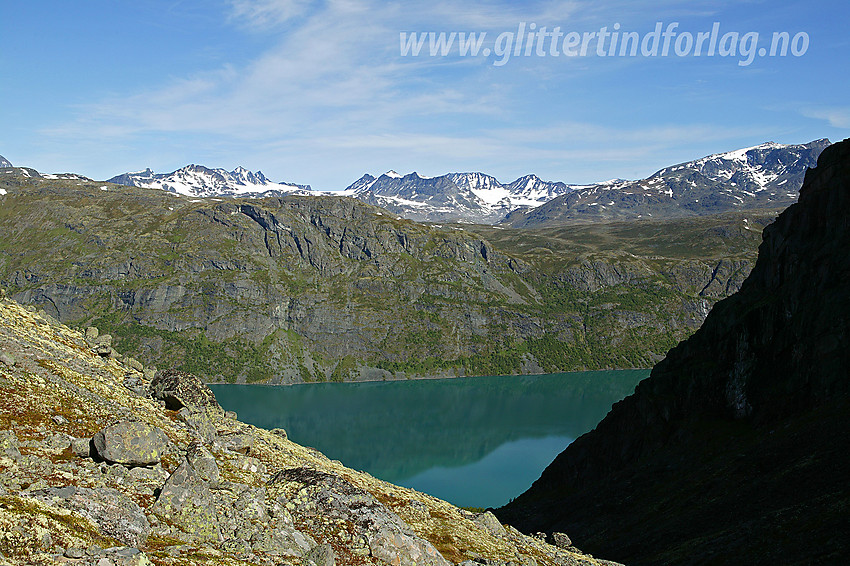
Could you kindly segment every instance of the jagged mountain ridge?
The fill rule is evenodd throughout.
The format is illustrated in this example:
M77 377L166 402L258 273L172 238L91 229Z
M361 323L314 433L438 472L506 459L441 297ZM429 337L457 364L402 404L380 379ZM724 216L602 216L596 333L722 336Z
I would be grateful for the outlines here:
M580 546L632 564L782 564L846 563L850 553L846 531L846 511L850 498L845 482L850 469L850 438L846 433L850 418L850 354L846 347L850 329L850 264L846 251L850 245L850 139L825 149L815 169L807 171L799 200L766 229L756 265L738 292L717 304L697 332L668 353L630 397L617 404L595 430L579 438L555 459L529 490L496 514L527 532L565 529Z
M577 187L560 182L543 181L534 175L526 175L509 184L503 184L494 177L480 172L451 173L436 177L423 177L415 172L405 175L390 171L378 177L367 174L345 189L344 193L369 203L379 206L403 217L418 221L437 222L469 222L493 224L505 217L509 212L518 208L538 206Z
M311 190L310 186L285 183L275 183L266 178L261 171L253 172L241 167L228 171L224 169L212 169L199 165L192 164L167 174L156 174L150 168L136 173L127 173L111 178L108 182L129 186L161 189L174 193L201 198L206 197L236 196L257 198L279 196L295 193L305 193Z
M634 181L619 179L590 184L571 184L559 181L544 181L534 175L525 175L506 185L491 175L479 172L451 173L435 177L424 177L415 172L403 175L390 171L377 177L367 173L342 191L326 193L352 197L383 208L401 217L422 222L456 222L509 225L520 228L565 223L687 216L753 208L780 208L795 203L805 169L815 164L817 156L830 142L824 138L806 144L786 145L769 142L756 146L713 155L661 169L648 178ZM131 186L163 189L188 196L203 197L239 196L250 197L277 196L311 190L310 186L271 182L260 172L253 173L241 167L231 171L191 165L168 174L157 174L150 170L119 175L108 181Z
M13 167L12 163L5 158L1 155L0 156L0 168L2 168Z
M645 179L636 181L618 180L577 189L557 197L535 209L513 211L506 217L505 224L520 228L586 221L602 221L665 217L679 217L753 208L785 207L796 202L806 169L815 165L820 152L830 144L829 140L821 139L806 144L786 145L769 142L749 148L712 155L696 160L664 168Z

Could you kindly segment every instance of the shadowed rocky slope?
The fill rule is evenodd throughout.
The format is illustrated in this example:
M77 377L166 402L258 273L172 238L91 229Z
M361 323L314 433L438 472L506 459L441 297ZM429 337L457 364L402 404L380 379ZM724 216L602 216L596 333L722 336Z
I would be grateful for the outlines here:
M595 430L573 442L544 472L531 488L496 515L526 531L565 531L582 547L631 564L782 564L843 563L850 555L847 531L850 494L845 482L850 472L850 405L848 399L850 356L850 170L850 140L825 149L815 169L808 171L798 202L766 229L756 265L738 293L716 305L700 329L670 352L628 398L617 404Z

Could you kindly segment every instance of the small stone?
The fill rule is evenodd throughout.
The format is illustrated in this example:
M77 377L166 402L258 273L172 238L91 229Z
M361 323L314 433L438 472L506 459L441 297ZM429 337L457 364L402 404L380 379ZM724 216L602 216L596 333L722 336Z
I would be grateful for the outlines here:
M76 438L71 440L71 449L74 454L79 457L84 458L89 458L91 455L91 439L87 438Z
M80 559L85 557L86 553L84 549L76 547L71 547L64 552L64 556L68 558L75 559Z
M233 420L237 420L238 418L237 413L234 411L225 411L225 415L224 413L225 418Z
M0 352L0 362L9 367L14 367L17 363L16 359L10 354L6 352Z
M62 425L68 423L68 420L64 417L60 415L55 415L51 417L52 421L59 425Z
M275 435L280 437L285 440L289 438L288 437L287 433L284 429L280 428L275 428L270 430L270 432Z

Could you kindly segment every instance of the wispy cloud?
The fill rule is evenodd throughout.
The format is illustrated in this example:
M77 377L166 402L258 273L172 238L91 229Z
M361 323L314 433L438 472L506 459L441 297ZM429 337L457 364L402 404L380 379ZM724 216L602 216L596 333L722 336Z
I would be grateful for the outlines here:
M838 107L816 107L804 109L801 113L807 117L826 121L831 126L845 129L850 128L850 106Z
M305 13L312 2L309 0L230 0L231 10L230 19L239 24L261 29L270 29Z

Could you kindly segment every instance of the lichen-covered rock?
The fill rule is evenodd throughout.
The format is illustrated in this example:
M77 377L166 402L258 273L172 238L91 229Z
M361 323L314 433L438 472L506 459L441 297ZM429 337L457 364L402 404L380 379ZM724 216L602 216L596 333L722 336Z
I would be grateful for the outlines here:
M135 466L147 466L157 464L168 447L168 439L161 429L139 421L123 420L106 427L94 435L92 442L98 456L107 462Z
M497 537L503 537L507 535L506 531L500 522L491 511L487 511L476 515L473 519L473 521L493 535Z
M91 439L87 438L75 438L71 440L71 451L77 456L83 458L87 458L91 457Z
M167 370L156 374L151 383L150 390L153 397L165 401L166 407L172 410L179 410L186 407L211 410L218 415L223 413L213 393L200 379L191 374L176 370Z
M248 434L236 433L219 436L215 441L223 448L232 452L247 455L253 446L253 437Z
M202 443L196 441L189 444L186 455L188 464L191 466L201 480L213 485L218 484L220 477L219 468L215 459L211 452L204 447Z
M0 352L0 362L8 367L12 367L16 365L17 362L14 356L6 352Z
M340 520L352 523L355 527L357 535L366 539L370 555L389 564L400 566L448 566L448 562L431 543L417 536L407 524L371 494L355 486L341 477L311 468L303 467L280 471L267 483L273 496L278 491L293 491L300 496L292 502L297 511L303 514L319 516L326 520Z
M200 541L218 541L222 535L212 493L207 484L198 474L188 462L184 460L166 481L152 509L155 515L170 522Z
M217 429L211 418L212 415L206 410L187 407L183 407L178 412L178 418L184 422L197 439L201 440L207 444L211 444L216 440Z
M132 547L144 545L150 531L150 525L141 507L126 495L112 488L89 488L70 485L59 488L50 488L32 493L32 496L48 503L57 504L79 514L96 524L103 535L113 538Z
M0 456L5 456L14 459L22 458L19 449L19 442L17 437L13 431L9 430L0 430Z
M305 556L303 562L303 566L335 566L335 557L333 549L329 544L321 544L310 550Z

